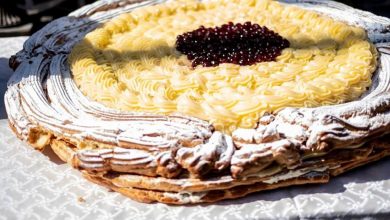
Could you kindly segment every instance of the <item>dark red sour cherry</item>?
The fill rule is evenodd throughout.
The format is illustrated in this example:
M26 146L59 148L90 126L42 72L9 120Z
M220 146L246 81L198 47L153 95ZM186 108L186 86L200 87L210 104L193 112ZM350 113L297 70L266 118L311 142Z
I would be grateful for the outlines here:
M217 66L222 63L231 63L241 65L251 65L260 62L264 62L275 61L277 56L281 54L282 50L290 46L289 41L273 31L259 25L246 22L243 24L230 22L221 26L212 28L207 28L203 26L193 31L182 34L177 37L176 45L176 49L180 52L186 55L188 59L192 61L192 66L195 67L199 65L206 67Z

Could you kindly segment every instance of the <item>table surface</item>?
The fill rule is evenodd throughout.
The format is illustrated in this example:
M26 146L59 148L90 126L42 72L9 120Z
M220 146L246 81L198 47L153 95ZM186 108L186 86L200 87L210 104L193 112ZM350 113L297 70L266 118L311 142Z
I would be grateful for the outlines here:
M163 204L144 204L133 201L117 193L110 192L104 188L88 182L81 177L80 173L61 161L49 149L42 153L36 151L16 138L8 128L4 106L3 96L6 89L6 81L13 72L8 67L8 58L22 48L25 37L16 38L0 38L0 178L0 219L56 219L60 218L95 219L125 218L142 219L258 219L281 218L308 218L312 217L329 218L348 216L360 217L371 216L386 219L390 218L390 158L360 168L333 179L328 184L318 185L295 186L251 195L241 199L221 202L211 205L179 206L170 206Z

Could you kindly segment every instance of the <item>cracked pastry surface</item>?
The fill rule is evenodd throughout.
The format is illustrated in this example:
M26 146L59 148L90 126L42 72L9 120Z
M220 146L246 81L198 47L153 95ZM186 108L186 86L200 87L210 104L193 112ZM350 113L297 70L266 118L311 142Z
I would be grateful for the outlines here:
M82 92L87 96L109 107L122 110L166 114L177 112L196 117L208 121L218 130L229 134L238 128L255 128L260 117L266 112L275 113L286 107L314 107L341 103L353 100L361 96L371 84L371 77L377 66L377 50L368 40L364 29L339 22L315 12L266 0L252 1L207 1L203 3L196 1L174 1L153 6L144 7L112 19L90 33L78 44L74 47L69 58L74 80ZM178 35L197 29L202 25L212 27L232 22L243 23L247 21L265 26L281 35L291 43L290 48L284 49L275 62L262 62L247 66L223 63L216 67L192 67L188 58L175 49L175 42Z

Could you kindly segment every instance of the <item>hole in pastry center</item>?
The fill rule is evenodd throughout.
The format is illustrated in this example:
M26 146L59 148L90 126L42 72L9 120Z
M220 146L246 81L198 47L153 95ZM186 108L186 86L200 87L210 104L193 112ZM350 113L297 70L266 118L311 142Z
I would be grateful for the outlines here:
M222 63L231 63L243 66L250 65L260 62L264 62L275 61L277 57L281 54L282 50L290 46L289 41L273 31L264 26L257 25L250 22L243 23L245 24L229 22L230 23L212 28L207 28L203 26L193 31L182 34L177 37L176 45L176 49L180 52L186 55L188 59L192 61L192 66L195 67L199 65L206 67L217 66Z
M150 8L121 15L105 23L100 27L89 33L73 48L68 60L71 67L73 79L85 96L110 108L133 112L144 112L167 115L178 113L202 119L213 125L216 130L230 133L238 128L255 128L265 112L276 113L287 107L311 107L326 106L355 100L362 95L371 84L372 75L377 66L377 52L373 44L368 40L364 29L339 22L312 11L281 5L276 1L267 2L266 8L246 3L254 1L203 1L195 7L181 3L172 7L162 4L151 10ZM255 57L261 54L266 55L273 48L276 57ZM273 62L260 62L260 61L274 58ZM191 61L195 67L191 67Z

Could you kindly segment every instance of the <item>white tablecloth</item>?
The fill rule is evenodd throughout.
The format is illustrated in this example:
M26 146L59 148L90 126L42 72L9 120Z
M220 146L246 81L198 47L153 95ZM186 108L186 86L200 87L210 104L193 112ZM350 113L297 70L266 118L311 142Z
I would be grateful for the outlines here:
M326 217L330 218L346 216L354 217L373 216L390 220L390 159L380 161L332 179L330 183L323 185L312 185L292 187L254 194L245 198L231 201L226 201L211 205L183 206L170 206L162 204L144 204L133 201L117 193L108 191L104 188L88 182L82 178L79 172L74 170L54 156L52 152L48 151L43 154L35 151L27 145L16 138L7 126L7 120L0 120L0 219L109 219L113 218L124 219L143 219L147 220L164 219L250 219ZM0 38L0 94L2 100L6 85L6 81L12 72L8 67L8 57L22 48L22 44L25 38ZM1 99L0 112L1 119L5 119L3 102Z

